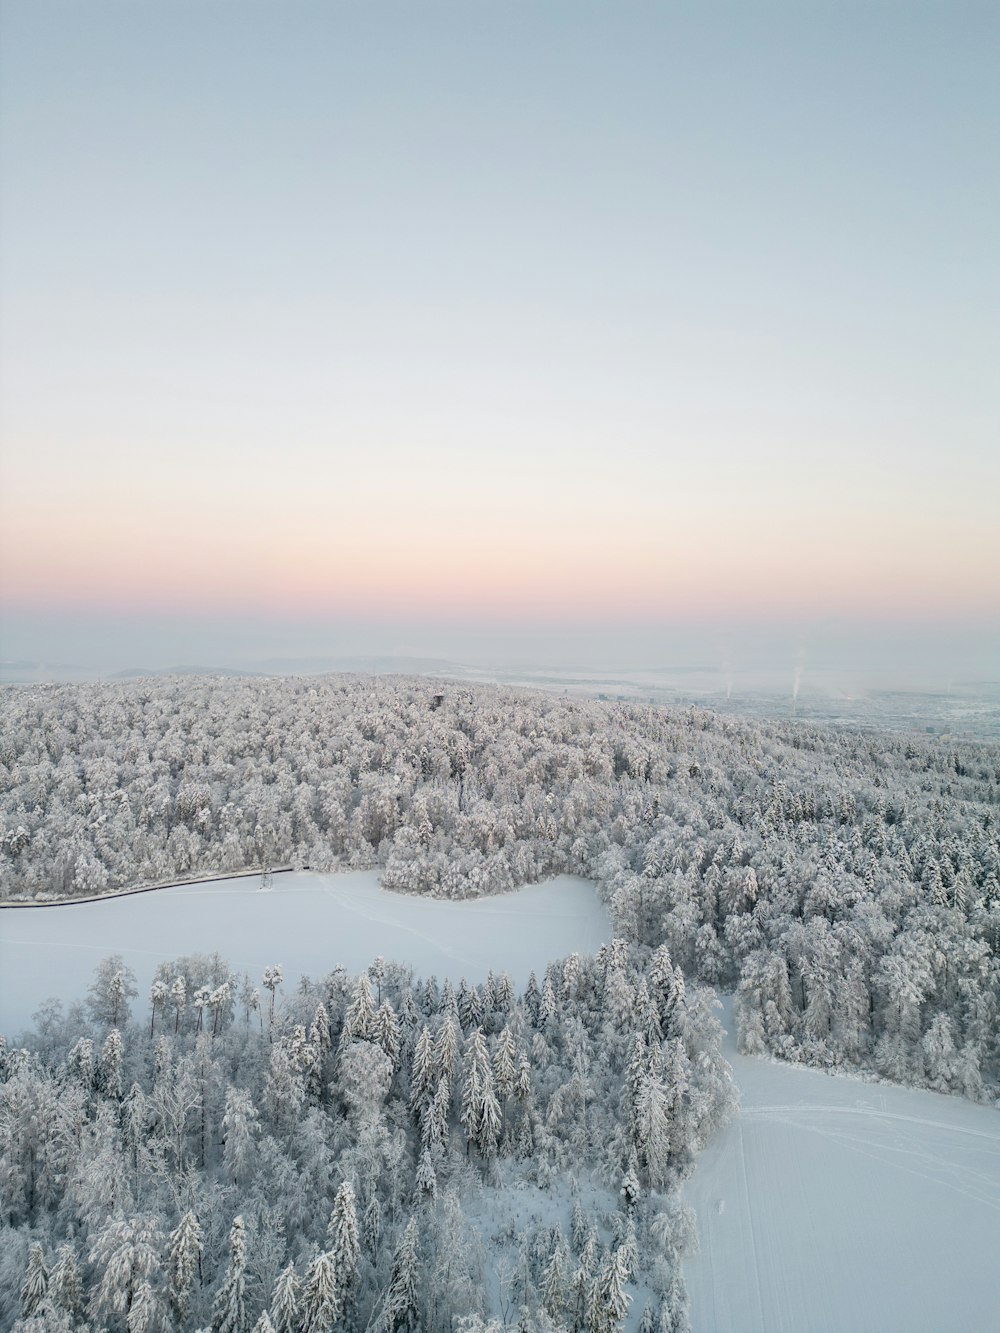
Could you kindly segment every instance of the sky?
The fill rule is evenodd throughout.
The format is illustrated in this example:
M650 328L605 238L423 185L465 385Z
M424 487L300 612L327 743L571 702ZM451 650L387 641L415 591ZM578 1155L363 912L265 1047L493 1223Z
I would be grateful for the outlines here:
M372 651L646 665L682 653L741 652L770 634L780 655L819 640L858 660L895 654L902 670L948 646L948 670L1000 671L1000 246L1000 10L992 4L740 0L740 4L464 0L460 3L213 0L3 0L0 73L0 657L130 666Z

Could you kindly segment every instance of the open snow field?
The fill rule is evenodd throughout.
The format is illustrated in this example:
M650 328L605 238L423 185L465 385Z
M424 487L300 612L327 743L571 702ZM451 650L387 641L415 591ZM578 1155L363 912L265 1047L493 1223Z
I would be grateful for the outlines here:
M694 1333L980 1333L1000 1329L1000 1111L934 1093L864 1082L740 1056L736 1051L731 1011L726 1007L727 1051L741 1094L742 1111L702 1155L684 1194L697 1213L701 1247L685 1264Z
M317 977L342 964L350 973L366 968L377 955L412 966L420 975L482 982L490 969L508 971L517 987L525 985L530 971L543 972L548 962L574 951L591 953L612 937L609 918L593 884L567 875L502 896L462 901L443 901L391 893L380 888L376 870L332 875L304 872L274 875L272 889L260 892L260 876L215 881L78 904L0 910L0 1031L12 1038L27 1026L41 1002L53 996L68 1003L83 999L98 963L109 954L121 954L137 976L140 1006L144 1006L157 964L186 954L219 952L236 972L249 971L257 982L264 966L282 964L287 990L304 974Z

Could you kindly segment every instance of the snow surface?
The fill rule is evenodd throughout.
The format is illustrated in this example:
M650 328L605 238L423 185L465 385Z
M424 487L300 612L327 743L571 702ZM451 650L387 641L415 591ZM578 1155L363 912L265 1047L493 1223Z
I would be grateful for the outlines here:
M702 1154L684 1192L698 1219L701 1252L685 1262L694 1333L937 1333L1000 1329L1000 1112L936 1093L831 1076L805 1068L749 1058L736 1053L731 1008L726 1007L727 1051L741 1095L742 1110Z
M258 984L263 967L281 964L289 991L301 975L322 976L341 964L353 974L367 967L377 955L412 966L419 975L482 982L490 969L509 972L516 986L523 987L532 969L541 975L548 962L574 951L591 954L613 935L609 918L593 883L567 875L502 896L458 901L437 900L388 892L380 887L376 870L330 875L306 872L273 875L272 888L261 892L259 875L176 887L84 903L0 910L0 1031L13 1038L30 1024L32 1014L50 997L69 1003L83 1000L98 963L109 954L121 954L136 974L140 994L134 1009L143 1011L157 964L185 955L218 951L235 972L248 971Z

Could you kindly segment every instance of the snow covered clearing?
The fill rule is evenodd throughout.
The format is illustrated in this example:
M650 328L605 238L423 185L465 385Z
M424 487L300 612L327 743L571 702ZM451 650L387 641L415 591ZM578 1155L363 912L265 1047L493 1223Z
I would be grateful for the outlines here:
M948 1329L984 1330L1000 1327L1000 1115L997 1110L936 1093L862 1081L742 1056L735 1050L733 1013L726 1007L727 1053L741 1094L742 1111L703 1153L684 1194L699 1219L700 1253L685 1262L694 1333L835 1333L940 1333Z
M0 1031L12 1038L30 1023L32 1014L50 997L69 1004L83 999L100 959L118 953L135 972L142 1006L158 964L181 956L218 951L235 972L249 971L257 983L263 966L281 964L290 990L301 975L320 976L342 964L351 974L365 969L377 955L412 966L419 975L482 982L490 969L508 972L516 986L523 987L532 969L541 974L549 961L573 952L592 953L612 936L610 921L593 883L567 875L497 897L449 902L391 893L380 888L376 870L332 875L303 872L275 875L271 890L260 891L260 876L215 881L86 903L0 910Z

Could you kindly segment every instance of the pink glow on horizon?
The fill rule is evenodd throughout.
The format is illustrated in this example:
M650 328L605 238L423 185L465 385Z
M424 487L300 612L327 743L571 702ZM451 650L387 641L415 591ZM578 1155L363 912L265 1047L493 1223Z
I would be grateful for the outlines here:
M821 550L805 548L797 558L777 542L745 546L744 534L697 549L691 533L643 539L623 535L605 547L600 537L589 543L584 533L521 531L508 538L487 530L475 541L466 534L383 530L296 531L174 533L133 520L103 527L95 518L43 534L36 525L7 524L2 544L0 599L7 607L84 609L95 606L234 615L258 609L301 615L418 613L433 618L596 620L656 619L679 615L781 616L808 612L921 618L946 614L996 614L1000 606L998 583L975 549L927 552L914 542L895 541L890 552L857 543L831 559Z
M140 480L124 466L78 476L54 468L44 485L21 466L12 467L0 506L0 604L21 610L110 608L202 614L418 615L432 619L619 622L707 616L780 618L808 614L927 619L961 615L995 617L1000 611L1000 558L996 525L987 521L989 486L978 486L966 513L949 512L930 491L887 489L884 505L832 478L824 491L783 489L773 478L755 491L704 475L696 485L680 475L648 483L628 472L560 466L541 485L513 464L472 480L414 454L399 459L393 474L380 459L317 475L310 485L293 472L231 468L217 476L195 459L159 459L160 473Z

